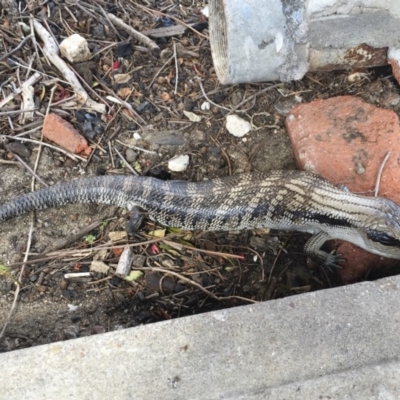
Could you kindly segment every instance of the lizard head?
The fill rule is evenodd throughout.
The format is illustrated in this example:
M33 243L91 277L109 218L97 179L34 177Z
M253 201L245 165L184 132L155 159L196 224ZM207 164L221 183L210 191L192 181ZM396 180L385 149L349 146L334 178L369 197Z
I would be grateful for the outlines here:
M389 258L400 259L400 207L391 200L383 198L377 198L379 201L379 208L380 212L378 216L374 216L368 220L368 224L364 227L363 232L364 240L366 244L366 249L371 252Z

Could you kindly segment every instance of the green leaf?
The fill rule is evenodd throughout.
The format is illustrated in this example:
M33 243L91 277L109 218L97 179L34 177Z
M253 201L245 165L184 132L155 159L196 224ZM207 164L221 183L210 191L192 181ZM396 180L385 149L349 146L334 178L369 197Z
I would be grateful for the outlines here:
M140 173L142 172L142 168L140 163L137 161L132 164L132 165L135 170Z
M160 243L159 246L162 249L175 256L179 256L180 254L179 252L172 247L167 244L163 243Z
M16 285L21 286L21 284L10 272L8 267L4 265L0 264L0 275L2 275L12 280Z
M148 234L150 236L160 238L164 238L166 230L164 229L156 229L158 230L149 231Z
M110 221L107 220L103 221L100 227L101 230L103 231L107 226L109 222Z
M179 233L183 232L183 230L179 228L169 227L168 226L168 231L172 233Z
M96 236L90 234L85 237L85 242L91 245L93 245L96 239Z
M132 282L138 280L143 274L143 272L141 271L131 271L129 275L124 278L126 280Z

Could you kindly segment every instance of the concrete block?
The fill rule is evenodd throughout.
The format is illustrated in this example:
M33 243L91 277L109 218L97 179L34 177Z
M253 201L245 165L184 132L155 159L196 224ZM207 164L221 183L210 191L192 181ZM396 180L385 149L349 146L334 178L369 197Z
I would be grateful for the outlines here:
M169 321L7 353L0 355L0 367L3 372L0 376L1 394L8 399L52 399L59 398L92 399L316 399L324 398L353 399L400 398L400 382L398 378L400 370L400 276L373 282L369 282L294 296L283 299L207 313Z

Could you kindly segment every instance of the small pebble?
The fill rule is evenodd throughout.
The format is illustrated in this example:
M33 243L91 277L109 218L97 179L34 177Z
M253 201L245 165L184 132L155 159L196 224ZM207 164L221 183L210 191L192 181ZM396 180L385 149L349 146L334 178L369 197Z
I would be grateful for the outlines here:
M215 95L213 101L214 99L214 103L218 104L222 103L225 99L226 98L225 93L221 91L216 94Z
M137 129L138 127L138 126L135 122L131 122L127 127L127 130L129 130L133 131Z
M189 156L187 155L181 155L173 158L168 162L168 166L169 170L176 172L180 172L185 170L188 167L189 163Z
M231 103L235 106L237 106L241 102L243 98L243 94L239 91L235 91L231 96Z
M150 106L150 102L146 101L142 102L136 109L138 113L141 113L148 109Z
M114 277L109 281L112 286L116 286L120 285L121 281L121 279L117 277L114 276Z
M202 117L192 112L184 110L183 113L191 122L200 122Z
M116 292L114 293L113 294L114 300L117 302L121 303L125 301L126 299L123 293L120 293Z
M29 158L29 157L31 153L27 146L21 143L17 142L10 142L8 145L8 149L19 156L25 158Z
M186 111L192 111L194 108L196 104L196 103L192 101L189 97L186 97L183 102L184 103L184 107Z
M68 290L62 290L62 297L66 298L67 299L71 299L72 297L71 292Z
M104 327L99 325L97 325L93 327L93 332L94 334L98 334L105 333L106 331Z
M126 157L127 162L132 163L136 161L138 157L138 153L136 152L132 149L127 149L125 155L125 159Z
M201 110L205 111L209 111L210 109L210 103L208 102L203 102L201 105Z
M46 292L47 288L47 286L43 285L36 285L36 289L40 292L42 293Z
M64 166L68 168L72 168L76 166L76 162L69 158L65 161Z
M360 175L364 174L366 170L365 170L364 166L360 163L358 163L356 167L356 172L359 176Z
M244 293L248 293L252 290L251 289L250 285L244 285L243 287L243 291Z
M184 290L185 288L179 281L175 286L173 291L174 293L178 293Z
M218 147L210 147L209 150L209 152L216 154L220 154L221 153L221 149Z
M74 339L78 337L79 333L79 328L77 325L73 325L64 330L64 335L65 339Z
M78 122L83 123L85 122L85 117L83 112L79 110L76 110L75 112L75 116L78 121Z
M105 38L104 26L101 24L99 24L93 28L92 34L93 36L101 39Z

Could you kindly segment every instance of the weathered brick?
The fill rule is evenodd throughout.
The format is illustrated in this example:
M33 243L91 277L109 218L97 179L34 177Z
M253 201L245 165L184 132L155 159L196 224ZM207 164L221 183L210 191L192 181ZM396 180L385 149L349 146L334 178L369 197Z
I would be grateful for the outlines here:
M92 152L86 140L73 126L73 125L56 114L49 113L45 118L42 132L43 136L59 145L65 149L75 154L78 154L82 153L88 155Z
M302 104L291 110L286 119L286 126L292 143L294 154L298 167L318 174L335 184L345 184L352 192L367 195L372 195L381 165L387 153L391 152L381 177L379 196L389 198L400 204L399 166L400 162L400 131L399 120L396 114L392 111L379 108L365 102L359 98L351 96L341 96L325 100L317 100L307 104ZM364 277L370 269L390 265L393 261L373 255L347 243L338 241L331 246L342 254L347 261L341 265L345 266L340 272L341 276L345 282L351 282Z

